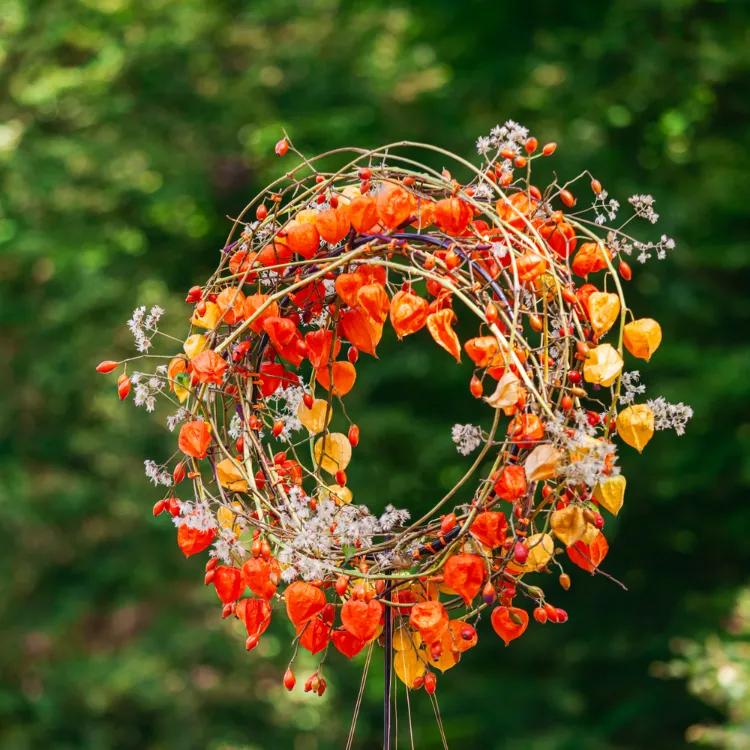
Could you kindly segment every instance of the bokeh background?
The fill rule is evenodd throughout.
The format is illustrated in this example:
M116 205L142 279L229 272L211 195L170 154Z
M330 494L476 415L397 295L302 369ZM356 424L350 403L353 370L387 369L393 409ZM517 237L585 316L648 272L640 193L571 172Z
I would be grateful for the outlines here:
M750 4L716 0L653 0L486 2L467 0L0 0L0 534L0 750L325 750L344 746L362 665L333 656L325 699L285 693L280 685L289 633L277 622L256 654L245 654L242 638L218 616L215 594L202 586L203 561L183 559L168 521L150 516L157 494L143 474L142 461L172 452L163 414L149 415L117 401L113 380L94 373L96 363L132 351L125 323L135 305L161 303L180 332L186 289L212 270L232 216L283 167L272 151L283 127L307 154L343 144L372 146L398 139L428 140L470 157L476 137L509 117L528 125L541 141L556 140L558 174L571 177L587 166L621 202L634 192L655 194L663 231L679 245L667 261L635 266L628 297L635 312L661 320L666 342L642 372L650 394L690 403L696 411L685 437L659 432L641 458L625 447L621 460L629 482L625 510L608 525L610 570L630 591L581 572L560 602L572 615L566 626L533 627L507 650L485 624L480 645L439 682L440 707L451 747L514 750L675 750L697 741L734 749L750 747L750 600L742 593L750 568L750 384L748 206L750 191ZM425 339L404 345L384 341L380 363L367 362L349 402L364 435L349 477L359 502L417 508L452 483L463 464L449 437L454 421L470 422L477 407L466 390L466 374ZM368 750L380 747L380 665L371 671L355 747ZM417 749L442 748L427 697L421 692L412 700Z

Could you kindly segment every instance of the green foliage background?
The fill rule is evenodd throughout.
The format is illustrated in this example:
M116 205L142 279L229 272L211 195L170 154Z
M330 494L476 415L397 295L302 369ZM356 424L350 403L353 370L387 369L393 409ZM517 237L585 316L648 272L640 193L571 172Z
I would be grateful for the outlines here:
M117 402L113 381L93 372L97 361L131 352L125 321L135 305L160 302L179 331L185 290L212 270L231 216L282 167L271 150L283 126L307 154L342 144L373 146L396 139L428 140L471 156L475 138L509 117L528 125L541 140L558 140L555 168L570 177L589 167L620 201L635 192L652 192L677 249L667 262L636 265L629 289L632 309L661 321L666 342L643 372L650 394L690 403L697 412L684 438L660 432L640 459L625 447L622 460L629 483L625 511L610 527L610 569L631 591L581 573L559 601L572 615L565 627L536 627L506 650L485 624L480 645L439 682L440 705L451 747L514 750L670 750L685 747L685 727L720 716L688 695L685 684L651 676L651 664L669 658L670 637L701 638L726 616L749 568L750 429L748 252L750 7L744 2L696 0L632 0L511 3L439 0L394 3L358 0L0 0L0 506L3 546L0 562L0 750L323 750L344 746L361 667L334 658L330 690L323 701L286 693L279 685L288 635L279 624L252 656L218 614L215 595L202 586L202 561L181 557L168 522L150 517L157 494L142 473L142 461L171 451L162 415L150 416ZM350 480L361 502L417 507L451 484L462 464L449 438L450 426L474 413L463 373L432 345L389 341L380 362L363 367L350 406L364 433ZM382 675L373 667L356 747L378 748ZM418 749L441 747L429 705L421 692L412 701Z

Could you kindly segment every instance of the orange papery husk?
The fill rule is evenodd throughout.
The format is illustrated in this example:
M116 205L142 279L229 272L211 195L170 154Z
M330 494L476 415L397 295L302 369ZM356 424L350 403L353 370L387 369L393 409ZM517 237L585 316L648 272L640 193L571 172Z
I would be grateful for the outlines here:
M427 318L428 301L413 292L399 291L392 298L390 308L390 321L396 333L399 338L415 333L425 326Z
M204 420L196 420L184 423L181 427L178 439L178 446L181 451L190 456L200 459L205 458L209 446L211 442L210 426Z
M527 488L527 482L524 467L517 465L507 465L494 477L494 490L500 499L510 502L514 502L525 495Z
M376 635L383 612L383 605L374 598L368 602L350 598L343 605L341 611L341 618L343 627L357 638L365 642L369 641Z
M520 608L500 606L493 610L491 618L492 625L495 631L505 643L507 645L513 640L521 636L527 628L529 619L526 611ZM510 617L511 611L522 620L522 624L517 624L512 621Z
M259 635L263 633L270 624L271 616L271 607L265 599L247 598L239 601L236 606L235 612L246 628L248 636Z
M609 550L609 545L603 533L599 532L592 542L588 545L581 540L566 548L567 553L571 561L578 566L587 571L593 573L606 556Z
M443 572L445 585L452 589L462 597L467 607L480 590L485 579L486 571L484 560L477 555L467 554L459 554L450 556L444 566Z
M198 529L184 524L179 527L177 535L177 541L179 549L188 557L197 554L208 548L216 537L216 529Z
M214 351L209 349L201 352L191 360L192 374L202 383L213 383L218 385L222 384L224 374L228 366L225 360Z
M276 592L281 573L279 564L275 558L270 558L268 561L261 557L251 557L242 565L242 573L245 583L254 594L264 599L269 600L273 597Z
M455 332L451 326L456 317L452 309L448 308L439 311L428 316L426 324L429 331L436 343L437 343L448 352L460 363L460 342Z
M487 511L477 515L470 528L470 533L482 544L492 549L498 547L504 542L507 528L507 520L504 514L500 512Z
M316 381L326 390L331 390L331 371L333 382L333 392L341 398L351 390L356 380L356 370L353 364L346 361L332 362L327 366L316 370Z
M291 584L286 590L284 594L287 612L289 618L295 626L301 625L314 617L323 609L326 603L326 598L324 592L308 583L298 581Z
M411 625L419 631L423 641L429 645L441 638L449 626L449 616L443 604L438 601L431 600L418 603L411 608L411 612L409 620Z

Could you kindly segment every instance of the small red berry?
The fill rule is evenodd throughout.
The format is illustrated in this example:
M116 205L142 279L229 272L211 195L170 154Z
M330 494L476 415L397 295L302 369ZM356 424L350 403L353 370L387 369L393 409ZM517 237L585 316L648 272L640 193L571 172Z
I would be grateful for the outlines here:
M576 203L576 198L567 190L561 190L560 197L563 203L568 207L573 207Z
M289 149L289 145L288 141L284 138L276 143L275 148L275 153L279 156L283 156L287 153Z
M447 534L456 526L457 520L455 513L450 513L443 517L441 524L441 532L443 535Z
M517 542L514 546L513 551L514 560L520 564L524 564L528 557L529 552L528 548L525 544L521 542Z
M123 373L118 379L118 393L120 400L126 399L130 392L131 388L131 383L129 378Z
M428 694L434 694L436 687L436 675L430 671L425 674L424 679L424 685L425 689Z
M359 427L356 425L352 425L348 432L348 438L349 442L352 447L356 447L359 442Z
M284 675L283 680L284 687L289 691L293 690L296 684L296 678L293 671L291 669L287 669Z
M484 601L488 606L493 604L495 600L496 596L495 590L493 584L489 581L484 587L482 591L482 596Z
M102 362L96 367L96 371L100 373L105 374L113 371L117 367L118 363L114 361L107 360Z

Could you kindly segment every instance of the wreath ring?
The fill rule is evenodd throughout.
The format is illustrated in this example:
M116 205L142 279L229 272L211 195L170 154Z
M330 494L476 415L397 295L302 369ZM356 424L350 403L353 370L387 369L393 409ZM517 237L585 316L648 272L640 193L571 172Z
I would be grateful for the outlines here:
M234 221L215 273L188 293L192 328L183 348L145 382L142 374L119 376L118 389L124 399L136 385L136 404L161 393L180 405L171 427L181 424L174 469L146 464L152 480L171 486L153 513L169 512L178 526L178 544L187 556L212 548L205 581L215 586L225 617L238 616L248 630L247 647L253 649L281 603L296 629L295 646L326 655L331 644L350 658L385 633L397 675L411 688L436 689L433 668L448 669L477 641L476 622L489 606L493 628L507 644L526 630L530 616L513 602L519 594L532 601L537 622L565 622L568 613L548 602L543 588L527 582L527 575L559 569L562 589L571 585L560 556L593 573L608 551L601 508L618 513L626 484L615 464L614 432L640 451L654 432L654 415L649 405L616 406L633 382L623 375L623 346L634 356L648 360L662 338L656 321L630 318L621 281L632 276L623 256L629 236L611 226L603 239L597 231L604 200L600 183L591 177L595 221L576 211L570 185L553 181L543 192L532 184L532 163L555 152L555 143L544 147L512 122L492 136L496 152L479 167L439 147L403 141L373 150L344 148L307 160L284 138L275 149L281 157L291 149L301 161L253 199ZM436 343L460 362L462 344L454 328L456 301L479 321L478 335L462 343L464 352L474 362L470 393L488 403L489 430L457 425L453 435L463 453L482 448L459 482L417 521L389 506L379 518L354 502L345 471L359 441L359 430L346 413L344 398L355 383L359 353L373 355L388 319L400 338L426 328ZM148 351L162 311L139 309L130 324L142 351ZM421 149L470 175L462 182L411 157ZM471 503L449 504L478 473ZM175 492L186 476L193 481L194 499L181 502ZM322 663L304 687L323 694ZM347 435L329 428L335 411L350 425ZM294 687L293 656L283 682ZM317 165L343 159L336 170L322 171ZM106 360L97 369L110 372L120 363ZM601 289L589 281L602 271ZM617 345L599 341L609 334Z

